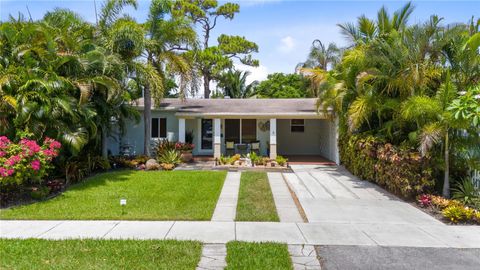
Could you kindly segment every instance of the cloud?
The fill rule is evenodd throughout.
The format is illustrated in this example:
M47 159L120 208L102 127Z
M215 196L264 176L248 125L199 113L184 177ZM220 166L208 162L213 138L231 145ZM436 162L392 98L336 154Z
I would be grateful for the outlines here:
M295 45L295 40L290 36L286 36L279 41L281 41L281 45L278 48L279 51L282 52L286 53L287 52L291 52L294 48L296 44Z
M268 69L266 66L260 65L257 67L248 66L243 64L238 63L234 65L237 70L246 71L250 72L249 76L247 78L246 83L248 84L254 81L262 81L266 79L268 75L269 74Z

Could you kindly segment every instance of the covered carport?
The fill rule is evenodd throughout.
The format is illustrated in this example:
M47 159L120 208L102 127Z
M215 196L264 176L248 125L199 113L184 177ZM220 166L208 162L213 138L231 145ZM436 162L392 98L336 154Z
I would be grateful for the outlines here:
M277 119L277 153L288 158L290 163L325 164L333 164L338 163L337 140L337 130L335 120L317 118L301 119Z

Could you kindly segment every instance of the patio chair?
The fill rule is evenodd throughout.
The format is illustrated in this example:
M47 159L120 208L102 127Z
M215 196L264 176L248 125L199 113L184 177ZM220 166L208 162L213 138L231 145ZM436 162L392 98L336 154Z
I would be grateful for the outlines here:
M253 142L250 144L251 152L254 152L258 155L260 155L260 142L258 141L254 141L256 142Z
M231 156L235 154L235 145L234 141L226 141L226 156Z

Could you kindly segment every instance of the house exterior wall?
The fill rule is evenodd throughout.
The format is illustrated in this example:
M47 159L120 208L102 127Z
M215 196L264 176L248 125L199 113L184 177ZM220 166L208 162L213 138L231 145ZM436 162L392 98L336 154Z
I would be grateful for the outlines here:
M321 155L335 162L338 160L337 142L336 129L337 131L336 122L328 120L310 119L305 119L305 133L292 133L290 130L290 119L277 119L277 150L279 155ZM143 116L138 123L133 119L127 121L125 134L120 138L116 136L109 137L108 147L109 153L113 155L119 154L120 144L128 144L132 146L135 154L143 154L144 122L143 124ZM213 150L205 152L199 151L200 145L200 118L185 119L185 132L193 132L193 142L196 146L192 153L195 155L213 155ZM179 121L174 112L158 111L152 111L152 118L167 118L167 135L172 135L174 141L178 140L179 136ZM263 157L268 155L267 150L270 138L270 130L262 131L259 127L260 122L265 123L271 119L257 119L257 140L260 141L260 153ZM225 153L225 123L223 118L221 121L221 153Z
M127 120L125 125L126 129L124 134L119 139L119 136L114 136L109 138L108 147L109 152L113 155L119 155L120 145L125 144L131 145L136 155L143 154L144 130L143 114L138 124L135 119L131 119ZM175 141L178 139L178 118L174 114L174 112L168 112L152 111L152 118L167 118L167 137L171 132ZM186 130L189 130L187 123Z

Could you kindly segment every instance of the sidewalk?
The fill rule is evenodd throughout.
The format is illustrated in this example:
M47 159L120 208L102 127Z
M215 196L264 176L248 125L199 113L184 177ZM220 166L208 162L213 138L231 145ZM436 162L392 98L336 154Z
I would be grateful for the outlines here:
M413 226L409 224L384 224L312 223L248 222L179 221L20 221L0 220L0 238L31 238L54 239L83 238L116 239L163 239L196 240L209 244L224 243L236 240L240 241L259 242L271 241L292 244L327 245L396 246L427 247L480 248L480 226L449 226L445 225Z

